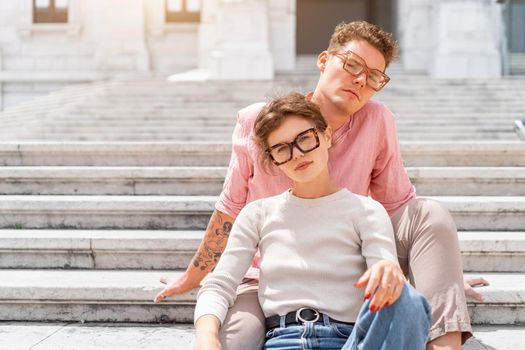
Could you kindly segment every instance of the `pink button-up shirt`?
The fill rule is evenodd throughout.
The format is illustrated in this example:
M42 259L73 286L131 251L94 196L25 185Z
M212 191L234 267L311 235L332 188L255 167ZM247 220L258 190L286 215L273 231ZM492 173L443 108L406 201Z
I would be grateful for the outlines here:
M340 187L344 187L357 194L371 197L381 203L390 215L415 196L415 191L404 168L393 115L383 103L375 101L370 101L355 113L338 129L333 132L332 145L329 151L329 170L332 181ZM275 175L269 174L265 171L259 161L259 150L252 140L253 127L257 116L265 103L256 103L239 111L236 125L232 138L232 155L222 192L215 206L216 209L234 218L247 203L262 198L279 194L292 187L292 181L278 169L274 170ZM258 278L258 256L246 277Z

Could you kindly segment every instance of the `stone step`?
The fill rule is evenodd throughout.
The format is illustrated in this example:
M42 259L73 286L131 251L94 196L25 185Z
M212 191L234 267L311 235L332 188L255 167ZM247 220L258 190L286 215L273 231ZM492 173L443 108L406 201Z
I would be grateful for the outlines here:
M0 166L0 194L15 195L21 194L62 195L214 195L220 194L227 169L226 167L111 167L87 166L83 167L59 166ZM525 167L408 167L407 171L419 195L468 195L525 196Z
M181 119L194 117L212 119L229 117L234 121L238 110L260 100L254 99L250 101L241 101L229 106L224 106L210 101L205 105L194 105L181 102L174 104L164 103L161 108L142 108L138 105L131 102L125 107L111 108L109 103L96 108L91 107L78 106L74 110L58 106L47 111L42 110L32 111L21 111L9 114L5 113L0 115L2 121L8 121L12 118L21 118L25 116L39 116L47 121L56 118L60 120L73 120L77 117L83 116L88 119L93 119L99 117L111 117L115 119L119 116L126 121L128 113L131 117L142 116L150 117L159 116ZM489 121L493 118L500 119L505 117L508 113L515 114L523 114L524 104L509 103L505 105L506 101L498 101L494 107L482 110L475 104L483 102L468 102L455 104L443 102L435 106L427 104L421 106L397 103L390 103L390 101L383 100L390 110L394 112L397 120L401 120L407 116L419 117L421 122L440 121L442 117L446 120L460 119L465 116L476 117L477 119ZM429 117L440 118L432 120L423 120Z
M179 110L170 108L163 111L145 111L141 112L133 110L110 113L101 110L89 114L84 111L73 112L69 111L56 111L46 117L46 126L70 125L87 126L98 125L95 123L103 123L107 125L129 125L133 126L141 123L164 122L182 126L230 126L235 124L236 111L228 110L219 110L212 108L200 111L187 108ZM447 116L442 116L440 111L429 114L425 114L425 118L433 118L423 120L420 112L412 110L404 110L400 108L394 111L397 125L407 125L413 123L417 123L422 126L426 125L444 127L450 125L463 125L484 126L488 125L499 126L503 122L513 118L518 118L523 115L523 111L514 112L508 111L493 113L473 113L465 111L447 112ZM2 122L9 123L11 119L5 118ZM122 119L122 113L126 113L126 118ZM13 122L17 120L23 120L19 118L13 118ZM212 112L214 117L209 117Z
M230 143L189 143L167 142L59 142L55 141L43 142L14 142L0 142L0 159L1 165L29 166L37 165L59 166L63 165L136 166L197 166L201 165L214 166L223 166L229 163L231 148Z
M0 165L9 166L29 166L42 165L51 166L80 165L89 166L93 165L106 166L225 166L229 163L231 148L230 142L216 143L190 142L65 142L49 141L45 142L33 141L5 141L0 143ZM505 166L510 167L525 166L525 143L518 141L460 141L456 142L444 141L403 141L401 145L401 150L406 166Z
M186 350L193 349L194 329L191 324L171 324L167 325L118 323L84 323L14 322L0 322L0 349L9 350L94 350L108 349L117 350L139 349L144 350Z
M510 325L525 325L525 274L521 273L483 273L482 276L490 282L490 285L485 287L479 287L478 291L483 294L483 302L469 299L469 310L473 324L478 324L487 325L491 324ZM479 275L465 274L466 277Z
M134 125L105 125L101 123L97 125L83 126L64 125L54 126L46 126L40 129L40 133L47 135L54 135L76 137L80 135L90 135L93 139L99 134L105 134L109 135L113 134L115 138L126 134L149 135L171 135L175 139L188 135L196 138L202 140L221 138L225 136L230 139L234 128L234 124L219 126L184 126L174 125L169 122L146 122L141 125L138 123ZM489 134L501 134L513 132L513 120L509 119L507 123L501 123L497 126L489 125L475 125L451 126L447 129L436 126L408 124L398 126L398 131L400 138L406 134L412 135L421 139L426 135L439 135L444 138L450 135Z
M148 270L171 269L185 269L195 253L204 234L204 231L185 231L135 230L0 230L0 268L23 269L128 269Z
M48 120L46 120L46 128L73 126L92 127L104 125L105 126L115 126L119 125L129 127L147 124L155 125L159 123L172 126L189 127L234 127L235 121L230 112L226 112L222 115L215 114L213 118L209 118L205 113L197 113L191 114L183 111L179 112L174 112L170 111L165 113L126 113L126 118L124 121L121 116L117 114L99 114L95 115L69 114L63 117L60 115L54 115ZM420 127L434 127L445 128L449 126L479 128L477 127L490 128L500 128L506 124L509 120L517 119L524 115L522 112L516 113L507 112L503 114L487 114L482 116L465 113L458 114L453 116L449 115L445 118L441 117L439 119L421 120L421 114L417 113L412 113L404 112L396 115L396 122L397 126L407 126L416 125ZM6 125L10 124L14 125L22 119L18 118L1 122ZM426 115L425 118L432 118L432 115ZM178 115L175 113L180 113L185 115Z
M467 272L477 272L481 271L490 272L525 272L525 231L519 232L461 231L458 234L463 263L463 270Z
M82 133L62 132L58 133L50 132L43 133L39 132L35 134L25 132L17 133L15 129L9 136L4 138L4 140L10 140L36 142L56 141L67 142L131 142L135 141L140 142L201 142L210 139L210 134L203 133L197 134L179 134L175 135L169 132L149 133L145 134L140 130L130 133L121 134L118 130L105 130L105 132ZM501 132L495 131L447 133L437 132L432 131L427 133L408 131L410 130L401 130L397 133L400 141L412 141L416 142L421 140L438 142L442 141L446 141L450 142L457 141L461 142L467 140L473 142L479 141L483 142L488 140L493 141L511 141L518 140L517 134L510 129L507 131ZM225 133L213 135L212 142L227 142L231 140L231 132L225 132Z
M25 228L80 229L175 229L184 230L205 229L218 197L211 196L75 196L5 195L0 197L0 228L10 228L21 229ZM478 196L465 197L442 196L440 197L428 197L439 201L451 211L459 230L516 231L524 230L525 196L496 197Z
M178 277L181 272L165 271L92 271L20 270L0 270L0 319L7 321L58 321L109 322L142 322L147 323L170 322L192 322L196 291L170 299L161 304L153 304L152 299L162 286L159 281L160 276ZM484 298L483 302L468 300L473 324L488 324L521 325L525 324L525 273L487 273L482 274L492 285L479 288Z
M478 195L491 196L525 196L525 167L408 167L407 171L419 195L459 195L474 196Z
M0 322L0 348L7 350L72 350L105 349L119 350L136 349L139 343L142 350L184 350L193 349L194 335L194 327L190 324L180 324L158 325L133 323L91 323L21 322ZM518 350L525 341L525 327L519 326L485 326L477 325L473 327L474 334L461 349L466 350L485 350L489 349L508 350Z
M164 322L178 322L191 323L193 319L193 312L196 295L196 290L160 304L153 304L153 298L162 287L159 279L162 275L177 278L181 272L171 271L108 271L96 270L81 271L33 270L0 270L0 319L7 321L26 321L139 322L155 323Z
M506 197L490 196L436 196L429 197L442 203L451 213L459 230L472 231L480 230L493 231L518 231L523 230L524 226L525 204L525 197L511 196Z
M0 269L123 269L153 270L158 269L185 269L196 251L205 231L116 230L18 230L0 230ZM480 231L467 232L462 231L458 232L463 259L464 272L525 272L525 232L500 232Z
M213 196L37 196L30 195L22 196L7 196L0 196L0 228L42 228L65 229L188 229L204 229L214 208L217 197Z
M48 167L44 166L38 167L15 166L13 167L0 167L0 194L56 194L71 195L75 194L100 195L216 195L220 194L226 173L227 167L88 167Z

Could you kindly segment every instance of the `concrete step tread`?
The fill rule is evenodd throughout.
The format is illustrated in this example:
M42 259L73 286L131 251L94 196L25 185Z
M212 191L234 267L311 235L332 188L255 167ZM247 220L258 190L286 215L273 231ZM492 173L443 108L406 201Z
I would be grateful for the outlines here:
M15 322L0 322L0 349L9 350L82 350L106 349L123 350L133 349L154 350L186 350L191 349L194 336L194 327L190 324L174 324L164 325L109 323L59 323Z
M525 231L460 231L458 234L461 250L464 252L483 252L495 254L503 252L508 253L525 253Z
M13 205L27 203L44 203L48 205L64 203L75 203L88 205L95 204L99 205L108 204L161 203L165 204L169 203L196 204L201 203L205 205L213 204L218 198L217 196L201 195L190 196L166 195L139 196L129 195L120 195L116 196L110 195L0 195L0 209L10 209L4 203ZM468 204L487 207L491 205L495 205L518 209L519 208L525 208L525 196L424 196L424 197L454 206L455 205Z
M29 179L37 177L46 178L63 178L68 179L91 178L95 179L102 178L172 178L188 178L192 179L205 178L224 178L226 173L227 167L223 166L181 166L177 167L163 166L140 167L136 166L115 167L109 166L8 166L4 166L0 168L0 178L8 178L15 177L18 179Z
M201 230L82 230L16 229L0 229L0 249L27 250L37 249L42 250L66 249L71 250L79 249L90 250L104 249L137 250L173 250L196 249L205 233ZM502 252L525 253L525 231L459 231L458 235L462 251L480 251L493 253Z
M159 166L168 165L218 165L225 166L229 162L231 150L231 142L198 142L160 141L154 142L146 141L136 142L113 141L5 141L0 143L1 164L6 165L24 166L33 165L107 165L111 166L148 165L155 165ZM408 166L423 165L445 166L454 165L497 166L525 166L525 142L516 141L489 141L459 141L455 142L447 141L407 141L401 142L401 153Z
M196 250L204 234L204 231L176 230L44 230L15 230L5 229L0 231L0 250L60 250L64 249L72 251L78 250L152 250L159 253L166 251Z
M130 302L153 303L153 299L156 294L163 286L158 279L162 276L168 276L172 278L177 278L183 273L176 271L142 271L94 270L0 270L0 301L13 300L67 300L72 302L77 301L91 301L100 303L111 302L120 302L125 303ZM169 301L179 303L194 302L196 297L196 289Z
M434 166L422 166L418 167L405 167L409 175L414 177L435 178L485 178L489 179L498 178L508 178L510 179L525 178L525 167L521 167L517 166L513 167L504 166L500 167L492 166L469 167L461 166L440 166L442 167Z
M19 179L30 179L35 177L76 179L80 178L135 178L139 177L144 178L223 178L227 170L227 166L108 166L1 166L0 171L0 178L8 178L15 177ZM406 168L409 176L430 178L494 178L507 178L512 179L525 178L525 167L495 167L483 166L479 167L443 166L414 166Z
M137 349L137 345L144 350L186 350L191 349L194 337L194 327L190 324L153 325L149 324L103 323L67 323L19 322L0 322L0 348L7 350L62 350L111 349L120 350ZM474 326L474 336L463 346L463 350L485 350L489 349L506 350L518 350L525 342L525 326Z
M204 229L219 197L206 195L198 196L148 195L141 196L133 195L109 196L91 195L0 195L0 227L5 228L35 228L44 229L48 228L65 229L117 229ZM459 230L477 231L482 230L505 231L523 231L523 215L525 211L525 196L436 196L427 198L434 199L447 208L453 216Z
M490 284L489 286L477 287L475 288L483 295L483 300L482 302L469 298L468 302L474 304L525 304L525 273L508 273L486 272L480 272L478 273L469 273L465 274L465 277L477 277L481 276L488 280Z
M143 271L81 270L2 270L0 272L0 301L15 300L48 300L89 301L101 303L108 302L126 303L130 302L151 303L156 292L162 288L159 278L164 275L173 278L178 278L182 272L172 271ZM490 282L490 286L476 287L483 296L483 302L468 300L472 304L512 304L521 305L525 304L525 273L486 273L466 274L464 276L482 276ZM195 302L197 290L187 293L167 301L173 303Z

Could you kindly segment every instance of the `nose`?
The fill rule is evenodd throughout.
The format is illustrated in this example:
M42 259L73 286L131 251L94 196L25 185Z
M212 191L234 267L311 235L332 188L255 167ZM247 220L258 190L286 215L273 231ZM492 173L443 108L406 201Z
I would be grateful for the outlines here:
M360 86L358 87L363 88L366 84L367 77L367 73L364 71L363 70L360 74L354 77L353 82L354 84Z
M296 159L305 155L304 154L295 144L292 148L292 158L295 159Z

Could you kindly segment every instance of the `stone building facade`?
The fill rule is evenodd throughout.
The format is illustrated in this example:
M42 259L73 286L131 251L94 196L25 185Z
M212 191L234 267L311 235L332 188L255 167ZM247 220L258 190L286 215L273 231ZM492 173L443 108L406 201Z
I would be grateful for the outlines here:
M184 79L271 79L276 72L294 70L296 56L300 54L315 54L325 48L334 25L343 20L365 19L378 24L395 33L402 49L402 62L405 69L424 72L433 77L496 77L513 72L512 59L525 52L525 0L194 0L0 0L0 110L71 83L133 77L169 76L178 73Z

